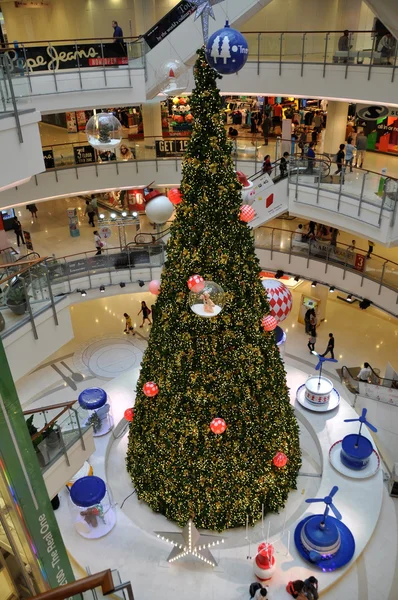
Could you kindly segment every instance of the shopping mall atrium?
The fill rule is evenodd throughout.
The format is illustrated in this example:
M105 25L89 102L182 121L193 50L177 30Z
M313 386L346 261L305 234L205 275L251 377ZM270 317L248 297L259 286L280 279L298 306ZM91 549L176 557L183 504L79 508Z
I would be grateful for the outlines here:
M398 12L395 0L31 0L0 2L0 600L114 597L127 600L183 599L191 592L199 599L398 600Z

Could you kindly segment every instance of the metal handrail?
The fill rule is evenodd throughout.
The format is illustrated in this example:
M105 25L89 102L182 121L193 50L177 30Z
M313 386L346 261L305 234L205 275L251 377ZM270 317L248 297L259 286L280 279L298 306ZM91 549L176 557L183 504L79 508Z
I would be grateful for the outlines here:
M120 39L122 38L106 37L98 38L92 37L94 38L81 38L79 39L75 38L71 39L49 40L27 41L17 41L17 45L36 44L45 44L60 43L71 42L73 45L80 42L93 42L112 41L112 42L116 39ZM122 40L123 39L129 41L139 41L143 36L123 36ZM10 49L15 49L14 44L9 43L0 48L0 52L8 51L6 50Z
M95 589L97 587L101 587L102 593L106 595L113 593L115 590L111 569L107 569L98 573L90 575L79 580L66 584L62 586L39 594L30 598L29 600L65 600L70 597L79 595L87 591Z
M38 432L31 437L32 442L39 437L48 429L57 422L57 420L75 404L76 400L68 402L62 403L51 406L40 407L40 408L23 411L24 415L43 413L47 410L52 410L62 408L51 421L47 422L43 428L37 431Z

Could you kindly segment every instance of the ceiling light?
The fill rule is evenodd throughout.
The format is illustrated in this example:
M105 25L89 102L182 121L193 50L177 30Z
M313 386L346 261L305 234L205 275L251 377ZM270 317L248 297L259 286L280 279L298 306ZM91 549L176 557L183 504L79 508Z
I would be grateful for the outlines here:
M311 287L315 288L317 286L317 282L315 281L314 280L311 284Z
M110 218L114 220L114 218L115 220L117 216L116 213L114 213L114 212L110 214Z
M352 302L353 298L352 300L352 296L353 295L349 294L346 299L347 302Z
M138 283L140 287L144 287L145 284L144 281L140 280L139 279Z
M100 288L100 292L103 293L105 292L105 286L101 285Z
M126 218L127 217L127 213L128 212L124 211L121 213L123 218Z
M84 297L88 294L87 293L85 290L80 290L81 296Z
M335 286L330 286L329 288L329 292L332 293L335 291Z
M294 281L299 282L300 278L297 274L294 278Z
M120 282L120 288L124 288L126 285L124 282Z
M101 220L105 219L105 216L102 212L99 216L100 221Z
M137 216L138 218L138 212L134 211L133 213L132 211L132 216L136 218Z

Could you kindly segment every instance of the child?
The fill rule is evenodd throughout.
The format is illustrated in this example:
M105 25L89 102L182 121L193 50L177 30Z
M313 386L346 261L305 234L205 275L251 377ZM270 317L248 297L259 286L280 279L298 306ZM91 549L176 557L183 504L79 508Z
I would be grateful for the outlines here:
M133 336L134 335L135 335L134 329L132 323L131 317L126 313L124 313L124 315L126 322L125 326L124 333L129 334L131 330Z

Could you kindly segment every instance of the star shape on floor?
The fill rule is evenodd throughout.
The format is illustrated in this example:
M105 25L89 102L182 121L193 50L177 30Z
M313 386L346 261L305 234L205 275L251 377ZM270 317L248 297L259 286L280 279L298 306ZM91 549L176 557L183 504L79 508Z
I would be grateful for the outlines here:
M175 545L168 557L167 561L171 563L184 557L190 554L191 555L214 567L218 564L208 548L224 543L224 539L217 536L204 534L199 533L192 520L190 519L181 532L155 532L158 538Z
M225 0L190 0L190 3L196 6L195 21L201 16L202 28L203 32L204 42L207 43L208 39L209 23L209 19L210 15L215 21L215 14L214 16L213 6L219 4Z

